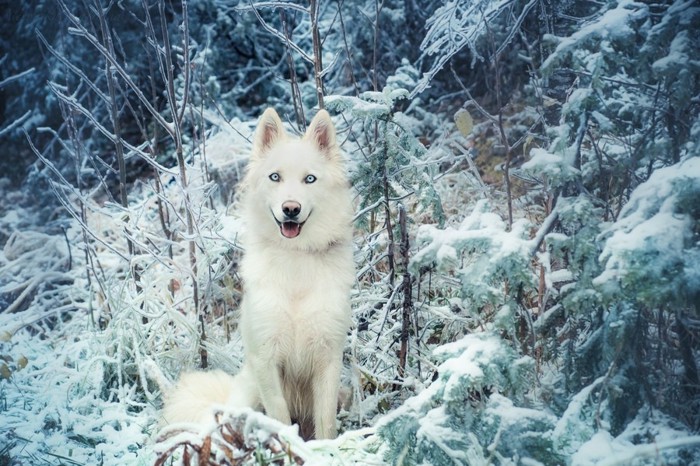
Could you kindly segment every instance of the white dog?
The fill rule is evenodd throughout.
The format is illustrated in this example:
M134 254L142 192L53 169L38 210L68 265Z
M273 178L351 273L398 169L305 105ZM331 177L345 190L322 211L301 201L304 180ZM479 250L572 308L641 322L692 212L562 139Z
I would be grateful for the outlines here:
M285 423L298 422L304 437L333 438L336 434L336 414L344 345L350 324L350 291L355 278L351 226L353 214L350 189L332 122L326 110L319 111L302 139L288 137L276 112L269 108L263 115L256 132L240 205L241 215L246 225L244 239L245 250L240 269L244 287L240 325L244 349L244 366L237 376L231 377L220 371L186 374L166 399L164 415L167 422L199 422L212 418L212 404L263 408L266 414Z

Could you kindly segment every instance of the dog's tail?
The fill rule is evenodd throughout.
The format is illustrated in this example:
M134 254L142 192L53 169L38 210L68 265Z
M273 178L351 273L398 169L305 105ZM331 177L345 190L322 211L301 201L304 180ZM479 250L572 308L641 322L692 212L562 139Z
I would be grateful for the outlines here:
M257 395L250 371L245 366L236 376L232 376L220 370L188 372L182 375L176 385L170 389L165 391L163 414L163 420L165 424L180 423L191 423L202 424L211 423L215 418L216 408L256 408L259 403Z

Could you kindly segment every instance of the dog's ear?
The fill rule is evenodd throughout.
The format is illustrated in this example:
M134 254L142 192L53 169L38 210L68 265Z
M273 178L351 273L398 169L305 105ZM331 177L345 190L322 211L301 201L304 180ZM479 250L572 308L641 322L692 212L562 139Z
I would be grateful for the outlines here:
M319 148L321 152L331 157L335 154L337 147L335 128L327 111L322 109L315 115L308 128L305 137L311 140Z
M266 152L278 141L286 134L284 130L282 122L277 113L273 108L268 108L261 117L255 132L253 147L253 156L261 156Z

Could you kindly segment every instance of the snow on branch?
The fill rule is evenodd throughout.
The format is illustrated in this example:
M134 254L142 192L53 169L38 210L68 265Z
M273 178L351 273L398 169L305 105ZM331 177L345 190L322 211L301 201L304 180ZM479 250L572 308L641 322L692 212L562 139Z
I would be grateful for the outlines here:
M549 38L558 41L556 49L542 64L542 69L546 70L555 67L562 57L581 49L583 43L597 39L608 39L638 33L628 24L637 19L642 19L648 15L648 6L631 0L624 0L617 3L615 7L609 9L584 25L575 33L565 38L556 38L550 35Z
M487 32L487 24L506 11L514 4L514 0L501 0L497 1L481 0L471 1L452 1L436 10L434 14L427 20L428 31L421 45L422 54L421 59L431 56L436 57L411 93L411 99L429 87L430 83L438 72L442 70L452 57L467 47L472 51L474 61L482 58L476 46L477 40ZM499 50L511 41L524 17L536 2L531 0L524 8L518 20Z
M20 117L16 119L12 122L0 130L0 137L10 133L11 131L20 126L21 126L32 116L33 112L32 110L29 110Z
M409 267L417 273L421 267L434 266L441 271L453 271L460 279L463 294L473 300L476 305L500 302L503 294L502 281L507 279L513 284L530 280L527 270L532 246L528 236L528 223L522 220L514 222L512 230L508 231L505 223L497 214L489 212L488 203L482 200L477 203L472 213L464 219L458 228L439 229L432 225L424 225L419 228L416 238L417 250Z
M20 80L26 76L34 72L35 68L33 67L26 70L6 78L1 81L0 82L0 89L1 89L10 84L13 82Z
M287 36L273 27L268 24L262 17L255 6L252 6L250 9L252 10L262 27L267 31L277 38L283 43L292 49L300 55L302 59L312 64L314 63L314 58L306 52L293 42L290 39L289 41Z
M305 458L311 455L301 438L294 432L296 428L287 426L252 410L245 410L240 413L222 412L215 413L216 425L203 427L195 426L169 426L159 434L154 450L157 456L154 466L169 464L177 458L183 466L198 465L218 465L222 464L239 465L271 464L290 465L302 465L306 462Z
M127 71L116 60L115 56L82 24L79 18L72 13L62 0L57 2L65 16L73 25L75 33L87 39L94 48L99 52L101 56L107 60L109 64L124 81L138 99L141 104L147 109L149 113L159 125L174 137L175 130L173 124L167 121L153 105L150 100L146 97Z
M593 282L601 286L621 286L641 298L665 301L669 298L682 295L683 290L696 290L700 288L700 273L698 269L700 250L693 240L698 221L696 208L700 191L700 158L692 158L674 165L656 170L647 181L633 191L628 202L622 210L618 219L603 232L604 247L599 259L605 266L604 270Z

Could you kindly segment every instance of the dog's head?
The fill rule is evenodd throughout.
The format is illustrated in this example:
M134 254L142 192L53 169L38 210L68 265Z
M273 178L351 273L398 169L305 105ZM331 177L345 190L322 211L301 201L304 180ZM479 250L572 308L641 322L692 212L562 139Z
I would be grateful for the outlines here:
M272 108L264 112L257 128L245 183L245 193L246 216L255 234L293 241L299 245L315 248L339 239L332 236L346 237L351 214L347 181L334 127L328 113L324 110L319 111L310 124L306 133L302 138L294 138L287 134L279 117Z

